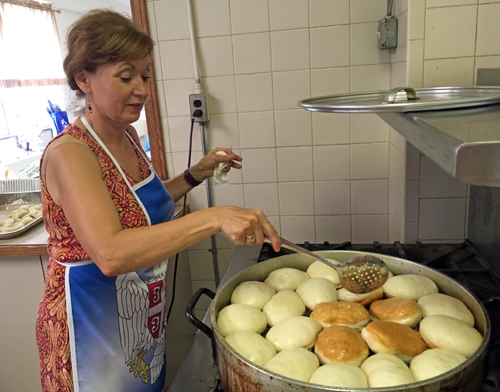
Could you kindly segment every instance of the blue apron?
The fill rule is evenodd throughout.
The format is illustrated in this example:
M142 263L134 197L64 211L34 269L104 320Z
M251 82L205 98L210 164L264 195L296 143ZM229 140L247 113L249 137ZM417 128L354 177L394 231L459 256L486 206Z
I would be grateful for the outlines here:
M166 294L165 280L167 259L153 267L112 277L106 277L92 261L72 263L62 263L65 267L66 298L74 388L74 392L162 392L166 376L165 364ZM132 187L119 165L83 116L82 121L94 138L109 155L143 210L150 225L172 220L174 216L174 201L150 165L151 174L148 178Z

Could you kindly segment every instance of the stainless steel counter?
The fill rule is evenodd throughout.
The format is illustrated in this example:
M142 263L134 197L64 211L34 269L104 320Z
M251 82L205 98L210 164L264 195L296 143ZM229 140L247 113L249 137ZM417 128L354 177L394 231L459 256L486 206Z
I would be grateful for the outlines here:
M381 118L399 133L410 143L449 174L463 183L467 184L500 187L500 104L470 109L446 110L421 112L397 113L376 113Z
M197 392L214 391L217 385L219 376L217 366L213 363L210 339L199 330L195 336L187 355L169 389L170 392ZM256 263L261 250L261 246L241 246L237 245L224 275L220 283L221 286L234 275ZM204 317L203 322L207 325L211 327L210 314L210 307Z

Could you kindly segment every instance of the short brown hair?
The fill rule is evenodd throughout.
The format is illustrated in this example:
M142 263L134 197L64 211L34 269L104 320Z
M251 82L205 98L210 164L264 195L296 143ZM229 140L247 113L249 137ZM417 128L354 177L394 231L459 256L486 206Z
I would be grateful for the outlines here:
M152 39L147 35L139 30L130 19L114 11L103 9L97 9L88 12L71 25L67 38L68 53L63 62L63 66L70 89L83 93L75 81L74 76L83 69L93 73L99 65L110 64L125 61L138 60L152 54L154 44Z

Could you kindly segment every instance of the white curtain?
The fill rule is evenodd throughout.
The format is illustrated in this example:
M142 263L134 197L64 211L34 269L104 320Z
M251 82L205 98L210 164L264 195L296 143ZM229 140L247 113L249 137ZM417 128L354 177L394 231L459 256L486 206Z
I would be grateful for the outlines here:
M32 0L0 0L0 87L45 86L66 84L65 77L62 66L62 60L56 22L54 15L50 8L50 4L42 4Z

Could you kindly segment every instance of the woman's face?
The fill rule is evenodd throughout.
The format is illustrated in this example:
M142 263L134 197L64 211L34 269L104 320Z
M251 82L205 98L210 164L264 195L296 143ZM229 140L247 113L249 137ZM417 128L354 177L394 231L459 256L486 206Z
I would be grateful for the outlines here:
M103 120L123 124L129 124L138 120L145 102L149 95L150 89L149 83L151 66L151 60L148 55L145 59L129 61L99 66L94 74L87 74L90 84L90 92L89 96L92 107L93 113L103 116Z

